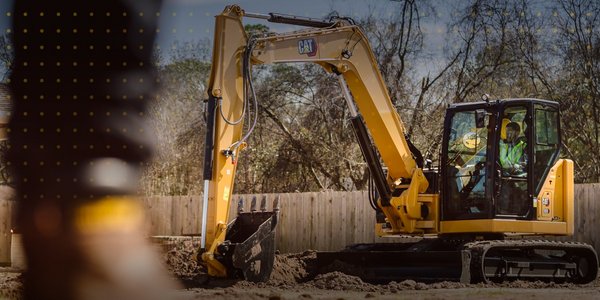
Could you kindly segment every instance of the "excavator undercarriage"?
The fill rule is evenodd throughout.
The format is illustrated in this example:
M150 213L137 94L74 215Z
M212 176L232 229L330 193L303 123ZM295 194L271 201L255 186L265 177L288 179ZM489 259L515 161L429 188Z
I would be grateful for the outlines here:
M589 245L583 243L536 240L484 240L468 242L444 238L435 238L413 243L393 243L359 244L349 246L341 252L317 252L317 263L319 272L340 271L359 277L367 282L380 283L409 279L427 282L436 281L459 281L463 283L496 282L519 279L561 282L586 283L593 281L598 274L598 263L596 251Z

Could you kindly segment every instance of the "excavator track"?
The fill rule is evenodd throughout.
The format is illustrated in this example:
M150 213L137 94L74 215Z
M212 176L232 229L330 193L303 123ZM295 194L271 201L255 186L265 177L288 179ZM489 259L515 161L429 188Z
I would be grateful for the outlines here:
M584 284L593 281L598 276L598 259L594 248L587 244L575 242L567 242L536 240L488 240L466 243L463 250L468 254L463 256L463 266L465 259L469 260L469 275L463 267L463 281L468 280L473 283L482 282L496 282L514 279L533 280L542 280L558 282L569 282Z
M378 283L410 279L428 282L449 280L466 283L495 282L514 280L565 282L584 284L595 280L598 274L598 259L594 248L585 243L535 240L493 240L471 241L432 239L414 243L364 244L351 245L342 251L334 252L317 252L317 265L318 273L339 271L356 276L367 282Z

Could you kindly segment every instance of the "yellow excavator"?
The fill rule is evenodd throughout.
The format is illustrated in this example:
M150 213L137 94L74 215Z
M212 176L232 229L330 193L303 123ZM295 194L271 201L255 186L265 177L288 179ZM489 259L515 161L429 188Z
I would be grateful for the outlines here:
M204 205L202 221L202 239L199 257L210 276L242 278L253 281L266 281L272 271L275 252L274 234L278 219L278 205L274 204L273 211L267 211L265 203L249 212L240 211L234 221L228 218L238 157L256 123L258 105L252 82L252 65L281 63L315 63L336 76L351 116L350 121L371 175L370 201L376 209L375 232L382 237L405 236L427 237L416 243L385 243L352 245L339 252L318 252L317 259L320 266L350 263L355 274L368 281L379 282L409 278L423 280L459 280L463 282L499 281L518 278L586 283L595 279L598 272L598 256L591 246L583 243L521 239L525 235L569 236L574 232L574 190L573 161L559 158L561 141L558 102L537 99L508 99L455 104L448 107L445 116L441 156L438 168L426 161L405 135L406 131L388 93L367 38L360 28L349 18L316 19L271 13L261 14L246 12L237 5L230 5L216 19L212 67L208 88L207 113L208 118L204 166ZM245 17L264 19L273 22L304 26L303 30L260 36L248 36L241 21ZM250 119L247 132L243 132L244 119Z

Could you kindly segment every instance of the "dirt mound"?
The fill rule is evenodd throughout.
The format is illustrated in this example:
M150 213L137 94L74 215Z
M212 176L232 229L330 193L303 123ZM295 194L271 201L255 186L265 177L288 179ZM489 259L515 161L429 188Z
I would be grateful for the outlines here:
M22 275L19 273L7 273L0 269L0 299L21 299L21 295L23 286L22 281L23 283Z
M199 273L201 269L195 258L198 250L198 243L196 240L189 238L182 238L178 239L171 239L162 243L163 257L164 261L168 269L174 276L184 278L192 277Z
M460 283L461 282L441 281L443 282L437 282L426 285L431 289L455 289L468 287L471 285ZM416 288L414 289L418 289L420 288Z
M330 272L332 273L322 274L317 276L312 280L304 284L304 286L314 288L330 290L366 292L371 292L383 294L392 293L397 293L401 291L414 290L443 289L451 289L464 288L470 286L456 282L439 282L430 284L426 284L421 282L417 282L413 280L406 280L399 282L393 281L387 284L376 285L364 282L358 277L338 272Z
M375 292L376 290L375 286L364 282L358 277L350 275L345 274L340 272L330 272L332 273L321 274L315 277L315 278L306 284L309 286L319 288L319 289L336 290L363 291L370 291Z
M276 255L273 271L270 278L269 283L276 285L286 285L298 283L305 281L310 274L310 270L313 268L314 262L316 259L316 252L310 250L302 253L286 254L280 254Z

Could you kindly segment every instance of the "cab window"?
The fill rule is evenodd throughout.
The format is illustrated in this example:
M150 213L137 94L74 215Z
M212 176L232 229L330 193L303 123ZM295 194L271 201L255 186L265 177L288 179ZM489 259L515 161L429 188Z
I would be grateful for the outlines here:
M559 128L558 130L559 120L558 111L553 108L546 108L541 105L535 105L535 128L534 165L534 182L536 186L536 195L540 188L541 190L542 180L555 162L558 157L560 144L559 137Z

